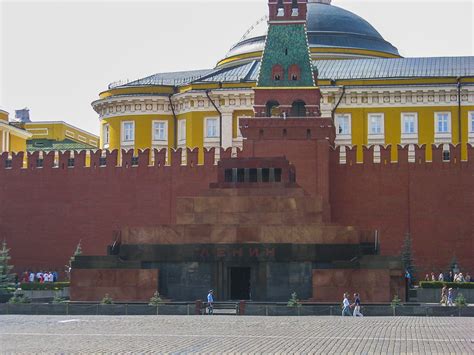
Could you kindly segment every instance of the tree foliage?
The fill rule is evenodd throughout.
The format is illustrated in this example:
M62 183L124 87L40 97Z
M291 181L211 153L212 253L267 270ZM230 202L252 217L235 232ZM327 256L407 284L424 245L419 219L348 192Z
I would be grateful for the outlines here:
M288 307L297 307L301 306L301 303L298 298L296 292L293 292L291 295L291 297L287 304Z
M163 301L158 291L155 291L154 295L150 298L149 305L152 306L157 306L163 303Z
M2 244L2 248L0 250L0 294L6 294L11 293L10 291L15 289L14 274L10 273L13 268L13 265L10 265L9 262L11 258L9 254L10 249L7 248L7 244L5 239Z

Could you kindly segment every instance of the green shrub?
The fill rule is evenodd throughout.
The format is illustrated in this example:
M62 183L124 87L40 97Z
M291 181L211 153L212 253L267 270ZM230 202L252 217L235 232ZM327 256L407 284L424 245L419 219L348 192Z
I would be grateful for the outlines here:
M465 307L467 306L467 302L463 295L460 292L454 301L456 306L462 308L460 307Z
M35 290L61 290L65 288L70 286L70 282L55 282L41 283L36 282L32 283L22 283L20 287L21 287L22 290L26 290L30 291Z
M163 303L163 302L158 291L155 291L154 295L151 298L149 302L149 305L152 306L157 306Z
M431 288L439 289L443 287L445 285L449 288L450 288L457 289L455 288L464 289L474 289L474 283L472 282L467 283L467 282L462 283L456 282L451 282L431 281L422 281L418 284L423 288L428 288L433 289Z
M52 301L53 304L60 304L66 302L66 299L62 297L61 297L59 292L56 292L54 297Z
M13 304L24 304L31 303L31 301L28 297L23 294L22 290L19 289L15 291L13 295L8 302L8 303Z
M392 301L391 302L391 306L394 308L400 306L401 306L401 302L402 302L398 295L395 295Z
M9 254L10 249L7 248L6 240L4 240L0 249L0 294L7 295L11 293L11 289L15 290L16 286L14 281L15 275L11 273L12 268L13 270L13 265L10 265L9 262L11 258Z
M105 294L104 298L101 300L101 304L104 305L110 305L114 303L112 298L108 295L110 294Z
M294 291L291 295L291 297L287 304L288 307L297 307L301 306L301 302L299 301L297 297L297 293L295 292Z

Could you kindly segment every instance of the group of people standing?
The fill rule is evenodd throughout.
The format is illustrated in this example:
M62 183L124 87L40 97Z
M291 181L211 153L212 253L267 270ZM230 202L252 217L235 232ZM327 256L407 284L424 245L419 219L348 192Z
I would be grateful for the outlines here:
M354 293L354 299L353 303L350 302L348 293L344 293L342 316L346 316L363 317L363 315L360 310L361 308L361 304L360 297L358 293ZM352 314L351 311L352 307L354 309Z
M474 280L471 280L471 277L469 273L468 273L464 276L462 272L457 273L453 273L453 271L449 271L446 275L441 272L437 277L434 272L431 272L431 276L428 274L425 275L425 280L423 281L428 281L453 282L469 282L474 281Z
M40 271L36 272L30 271L25 271L22 275L21 282L24 283L31 283L36 282L40 283L53 282L57 282L59 277L58 273L55 271Z

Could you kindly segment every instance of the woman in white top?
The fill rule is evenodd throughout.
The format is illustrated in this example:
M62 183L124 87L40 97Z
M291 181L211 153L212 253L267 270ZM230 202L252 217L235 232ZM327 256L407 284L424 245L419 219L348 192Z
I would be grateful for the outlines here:
M351 316L350 307L350 303L348 299L348 293L344 293L343 305L342 316Z

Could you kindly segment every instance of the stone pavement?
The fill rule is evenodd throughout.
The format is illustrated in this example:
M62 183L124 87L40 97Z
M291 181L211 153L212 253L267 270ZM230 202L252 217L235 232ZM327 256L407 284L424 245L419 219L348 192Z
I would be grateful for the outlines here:
M450 354L474 354L474 318L378 317L353 318L349 317L287 317L187 316L42 316L4 315L0 317L0 353L187 353L287 353L378 354L383 353Z

